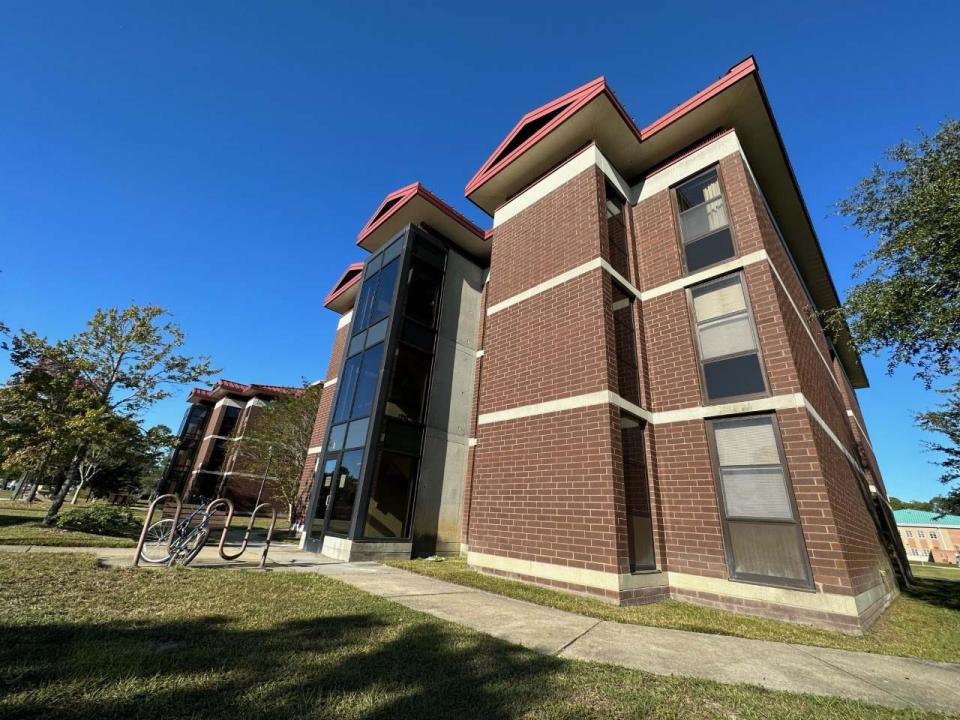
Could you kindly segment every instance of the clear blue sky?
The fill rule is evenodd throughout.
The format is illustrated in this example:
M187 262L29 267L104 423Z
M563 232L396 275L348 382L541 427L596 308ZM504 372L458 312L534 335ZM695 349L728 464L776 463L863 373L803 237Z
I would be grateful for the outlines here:
M957 42L960 3L791 3L682 3L375 3L267 2L3 2L0 12L0 320L57 338L74 333L98 306L156 302L169 308L188 334L188 352L211 354L225 376L242 382L291 383L323 377L337 317L320 303L347 263L360 258L353 239L386 192L418 179L486 228L490 221L463 198L463 185L522 113L598 75L605 74L636 122L646 124L705 86L747 55L754 54L838 287L843 291L868 242L829 211L888 145L960 112ZM865 359L872 386L860 395L889 489L902 498L926 498L942 489L911 414L935 401L904 372L889 379L880 360ZM179 425L186 390L151 410L146 421ZM11 368L0 358L0 378Z

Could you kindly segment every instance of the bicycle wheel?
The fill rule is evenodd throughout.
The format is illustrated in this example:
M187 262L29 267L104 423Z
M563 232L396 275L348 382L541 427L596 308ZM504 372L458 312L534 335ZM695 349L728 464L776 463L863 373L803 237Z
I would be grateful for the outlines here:
M148 528L145 540L140 556L141 560L148 563L161 563L166 562L170 559L169 541L174 529L174 523L172 519L163 519L154 523Z
M209 534L208 528L197 528L181 543L171 555L169 562L169 566L186 566L197 556L202 549Z

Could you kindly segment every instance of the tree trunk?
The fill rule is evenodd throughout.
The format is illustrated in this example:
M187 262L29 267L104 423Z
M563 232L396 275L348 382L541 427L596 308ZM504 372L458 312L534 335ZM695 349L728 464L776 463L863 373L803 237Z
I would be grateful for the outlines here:
M43 521L44 526L52 526L70 488L79 481L79 465L86 448L81 446L76 452L71 462L65 478L59 490L55 495L46 516Z
M23 472L11 496L11 500L15 501L19 499L26 485L28 476L27 472Z
M84 482L83 478L81 478L79 483L73 496L71 500L71 505L76 505L77 503L78 497L83 486Z
M38 491L40 485L41 479L38 475L33 482L26 498L26 502L31 503L36 499L36 495Z

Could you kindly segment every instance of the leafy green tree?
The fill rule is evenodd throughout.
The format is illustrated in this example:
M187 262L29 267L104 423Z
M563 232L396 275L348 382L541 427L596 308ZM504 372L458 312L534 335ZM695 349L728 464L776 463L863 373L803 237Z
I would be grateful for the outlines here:
M54 496L43 524L53 524L69 488L79 483L79 466L88 447L104 434L104 426L113 415L135 419L149 406L171 395L172 388L187 383L203 381L214 372L208 357L192 357L179 353L185 339L181 327L168 320L168 312L161 307L132 305L125 308L98 309L83 331L71 339L72 357L84 387L92 388L94 397L91 407L76 421L74 431L77 447L67 472L66 480Z
M32 500L39 484L48 478L60 476L73 451L77 419L84 417L90 408L94 396L90 388L84 384L74 363L69 345L63 342L53 344L33 332L23 331L0 345L10 353L10 360L16 369L9 381L0 388L0 444L4 453L0 457L0 468L7 472L18 472L33 481L27 499Z
M930 388L937 381L948 380L947 401L936 410L918 415L920 427L944 436L944 441L929 446L945 454L943 482L951 485L960 478L960 322L960 121L946 120L933 135L922 134L917 142L904 141L887 151L884 163L875 165L873 172L856 186L849 197L839 203L839 212L852 219L852 224L877 241L875 246L857 266L855 277L861 279L850 291L841 310L827 317L836 329L847 319L854 343L863 351L875 354L888 352L888 372L902 365L913 369L917 378ZM947 496L960 499L960 488L954 487Z
M283 503L286 507L288 519L292 518L293 510L299 494L299 485L322 392L322 386L311 386L298 393L279 398L262 407L247 423L245 427L236 430L243 435L237 439L237 466L242 466L244 471L265 478L265 485L274 501Z

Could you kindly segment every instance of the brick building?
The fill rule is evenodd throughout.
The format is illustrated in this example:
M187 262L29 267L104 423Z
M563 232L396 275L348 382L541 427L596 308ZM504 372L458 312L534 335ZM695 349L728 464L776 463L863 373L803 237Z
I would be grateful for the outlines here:
M933 512L910 509L901 509L894 512L900 536L909 560L916 562L929 562L960 565L960 515L943 515Z
M239 383L220 378L210 390L195 387L186 399L190 406L186 412L179 431L177 444L157 489L157 493L178 493L185 499L228 497L238 510L252 510L260 493L264 470L244 467L243 462L233 450L244 429L260 408L278 397L301 392L300 388ZM269 490L265 488L262 500L268 500Z
M485 232L416 182L387 196L358 235L367 258L349 267L324 302L341 315L307 467L303 475L303 546L346 560L459 552L480 570L624 603L651 602L668 596L713 606L856 631L873 621L897 593L897 579L910 574L854 390L868 385L860 359L846 344L829 338L815 312L838 306L837 294L751 57L699 93L645 128L634 123L602 77L524 115L467 184L465 196L493 218Z

